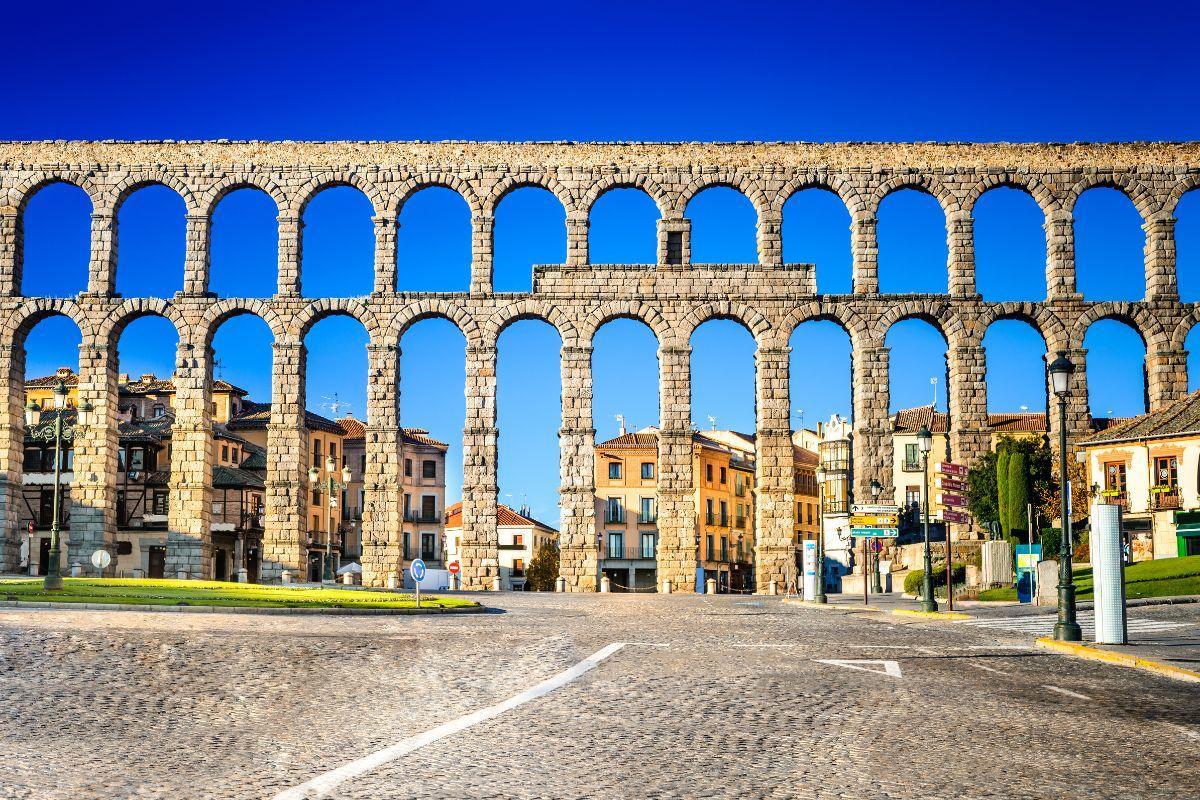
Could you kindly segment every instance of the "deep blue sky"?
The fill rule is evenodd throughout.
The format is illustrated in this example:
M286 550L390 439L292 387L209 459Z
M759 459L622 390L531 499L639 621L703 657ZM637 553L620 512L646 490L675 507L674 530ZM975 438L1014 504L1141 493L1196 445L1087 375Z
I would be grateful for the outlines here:
M1048 7L1005 3L853 4L759 3L753 12L727 4L661 3L358 4L332 11L315 2L207 4L203 11L160 3L107 8L21 5L6 11L10 73L0 119L1 138L103 138L1062 141L1200 138L1200 116L1193 101L1200 72L1190 51L1151 34L1196 29L1197 11L1182 6ZM524 323L506 332L500 344L501 498L557 521L558 336L544 324ZM450 324L430 320L405 335L402 365L402 419L452 443L450 499L457 499L461 470L463 340ZM978 286L988 300L1044 297L1044 237L1037 205L1015 190L988 194L976 209ZM352 190L339 188L317 198L306 213L304 293L346 295L370 290L372 237L369 204ZM1143 292L1140 220L1127 200L1111 190L1096 190L1079 201L1077 231L1080 288L1089 299L1136 298ZM429 190L404 206L399 239L401 289L465 289L469 260L469 213L449 190ZM121 212L118 287L125 295L170 295L182 284L183 205L169 190L152 188L135 194ZM639 428L659 419L654 338L637 323L619 321L602 330L595 345L595 424L602 439L614 434L618 412ZM74 294L86 281L88 200L60 185L34 198L26 222L26 294ZM879 222L883 290L945 290L945 233L941 212L930 198L904 191L886 200ZM213 289L224 295L269 295L274 291L275 209L264 195L239 191L220 205L215 225ZM694 336L694 422L750 430L754 427L752 341L733 323L709 323ZM496 222L497 289L527 289L531 264L563 260L563 209L547 193L524 189L505 200ZM792 340L794 423L809 426L833 412L849 413L849 342L834 325L804 325ZM784 227L786 261L816 262L821 291L849 290L848 214L832 196L806 191L787 204ZM309 406L317 411L335 394L362 419L365 409L365 332L353 321L332 318L310 333ZM1093 413L1132 414L1142 410L1140 339L1117 322L1095 325L1086 341ZM1025 325L1003 322L987 332L990 409L1044 409L1040 337ZM892 408L945 400L944 341L931 327L907 321L892 330ZM695 261L753 261L755 219L748 201L729 190L712 190L692 202ZM638 192L615 192L599 204L591 221L593 262L653 260L655 207ZM262 323L242 317L227 324L215 340L221 376L268 398L271 337ZM121 345L121 371L169 374L176 334L160 319L132 325ZM29 375L76 363L77 331L51 319L29 337ZM1180 283L1186 300L1200 297L1200 205L1187 197L1179 211Z

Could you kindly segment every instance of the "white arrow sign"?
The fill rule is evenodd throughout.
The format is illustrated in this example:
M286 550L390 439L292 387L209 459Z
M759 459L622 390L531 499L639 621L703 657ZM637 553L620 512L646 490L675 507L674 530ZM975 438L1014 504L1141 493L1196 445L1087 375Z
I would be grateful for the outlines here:
M875 674L884 674L898 679L902 677L901 670L898 662L891 660L856 660L834 659L816 659L817 662Z

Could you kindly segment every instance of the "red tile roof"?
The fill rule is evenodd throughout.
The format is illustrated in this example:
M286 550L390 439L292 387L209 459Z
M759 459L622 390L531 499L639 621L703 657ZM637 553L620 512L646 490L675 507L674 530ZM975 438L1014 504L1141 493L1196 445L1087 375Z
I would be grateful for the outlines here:
M900 432L917 432L923 427L928 427L932 433L948 433L948 414L937 411L931 406L922 406L920 407L899 410L893 416L893 431Z
M507 506L502 504L497 504L498 525L505 526L531 526L552 532L557 532L555 529L531 517L523 515ZM448 507L445 512L446 528L459 528L462 524L462 503L458 502Z
M653 449L657 447L658 437L655 433L626 433L595 445L608 449Z
M337 420L338 424L342 427L345 433L345 438L350 440L359 439L365 439L365 427L362 422L349 415Z
M1045 413L1037 413L1022 412L1018 413L1000 413L988 414L988 425L993 431L1002 432L1022 432L1043 433L1047 431L1047 419Z
M173 383L170 379L160 380L151 375L144 375L135 381L128 381L119 385L120 393L127 394L170 393L175 391ZM35 378L24 381L27 388L50 387L55 386L61 381L68 387L78 386L79 375L69 370L65 371L61 370L54 375ZM215 380L212 385L214 391L232 393L245 397L248 393L246 390L222 380Z

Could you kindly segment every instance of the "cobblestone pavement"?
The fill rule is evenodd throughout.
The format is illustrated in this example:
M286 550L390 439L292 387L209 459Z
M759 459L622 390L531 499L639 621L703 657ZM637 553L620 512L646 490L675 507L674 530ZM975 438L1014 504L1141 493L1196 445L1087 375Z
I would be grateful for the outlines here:
M511 697L617 641L628 644L588 673L541 697L339 784L330 798L710 798L1195 798L1200 779L1200 686L1033 650L1028 634L784 604L776 598L512 594L485 598L502 612L467 617L365 618L8 610L0 614L1 798L268 798L369 753ZM1133 616L1200 622L1200 605L1184 609L1134 609ZM818 660L895 660L900 676L887 675L881 663L855 669Z

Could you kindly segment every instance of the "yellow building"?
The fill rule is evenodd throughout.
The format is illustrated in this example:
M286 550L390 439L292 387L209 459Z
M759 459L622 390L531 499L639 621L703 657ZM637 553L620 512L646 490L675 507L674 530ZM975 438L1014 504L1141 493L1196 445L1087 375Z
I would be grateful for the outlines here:
M595 447L597 541L601 574L609 578L613 591L651 591L656 588L658 446L658 430L652 427L633 433L624 433ZM754 495L754 438L732 431L706 431L693 434L693 469L699 560L706 577L716 580L720 591L747 591L753 589Z
M818 528L818 488L816 476L816 470L819 460L817 435L811 431L803 430L794 432L793 437L794 498L795 506L795 544L799 550L803 541L816 539Z
M1200 554L1200 487L1196 478L1200 471L1200 392L1195 392L1155 412L1121 421L1098 432L1079 445L1092 488L1097 491L1098 500L1121 505L1123 533L1134 561Z

